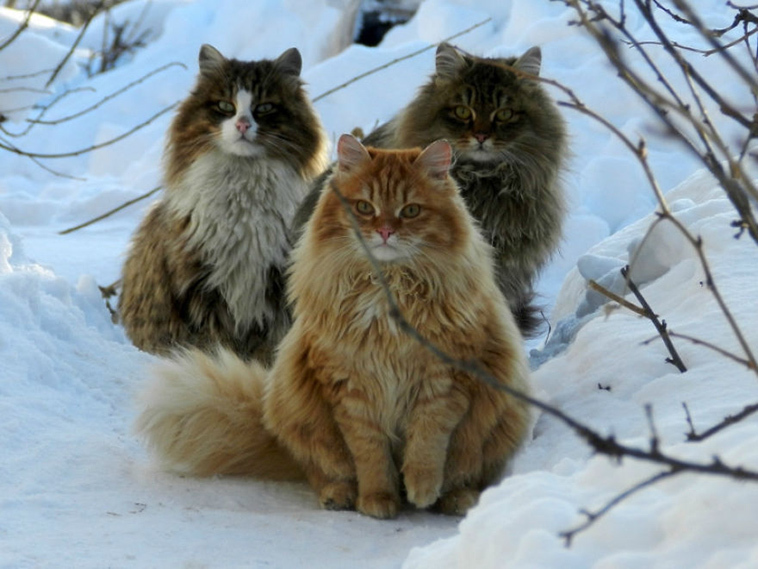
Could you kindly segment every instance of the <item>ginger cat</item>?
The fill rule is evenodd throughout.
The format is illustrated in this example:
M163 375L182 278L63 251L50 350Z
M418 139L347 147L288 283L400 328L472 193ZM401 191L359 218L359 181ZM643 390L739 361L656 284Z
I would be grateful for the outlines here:
M446 514L462 514L477 501L480 490L498 480L508 459L527 436L531 419L527 404L442 361L404 331L392 315L392 307L364 246L371 251L404 318L425 338L455 359L475 361L499 383L528 394L529 371L517 326L495 281L491 249L479 234L450 174L452 148L441 140L422 150L367 150L352 136L343 134L338 143L338 163L293 254L288 290L295 322L280 345L269 374L255 362L247 364L224 352L214 358L196 351L182 352L159 368L143 398L144 408L136 426L168 467L194 474L244 473L281 479L305 474L325 509L353 509L377 518L392 518L405 501L418 508L432 507Z
M404 148L423 147L439 139L450 140L455 154L451 172L472 215L476 219L485 238L492 246L498 285L508 301L523 335L535 335L543 319L534 300L534 285L541 270L555 252L560 242L566 205L560 177L568 153L566 126L558 108L536 77L540 74L541 52L539 47L531 48L518 57L483 58L464 53L449 44L443 43L437 48L435 72L419 90L414 99L391 120L377 128L364 139L365 144L383 148ZM293 233L297 234L305 220L311 215L319 190L317 183L298 209L293 222Z

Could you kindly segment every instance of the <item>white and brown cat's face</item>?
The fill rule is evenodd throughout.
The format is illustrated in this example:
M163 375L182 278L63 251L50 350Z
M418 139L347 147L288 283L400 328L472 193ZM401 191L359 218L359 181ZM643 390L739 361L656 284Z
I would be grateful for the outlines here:
M220 100L217 104L219 112L226 117L219 123L219 134L216 141L222 151L239 156L246 157L258 156L264 153L265 148L258 139L259 122L267 114L274 112L273 104L265 101L256 101L255 95L247 89L239 88L232 98Z
M303 90L299 76L302 62L298 50L294 48L287 50L274 60L244 61L226 58L212 46L202 45L199 56L200 75L192 93L182 104L171 130L171 142L181 162L176 168L181 169L203 152L214 150L241 157L255 157L264 155L290 162L304 162L321 144L321 126Z
M333 195L324 199L331 199L330 208L322 208L317 234L324 239L342 243L349 242L353 254L365 256L364 243L375 259L383 263L406 262L429 255L433 251L443 252L459 237L461 204L457 201L457 190L448 175L452 157L451 145L444 141L435 142L423 150L367 150L351 135L343 135L338 142L338 170L333 179L333 187L342 194L357 223L363 243L356 235L350 217L341 201Z

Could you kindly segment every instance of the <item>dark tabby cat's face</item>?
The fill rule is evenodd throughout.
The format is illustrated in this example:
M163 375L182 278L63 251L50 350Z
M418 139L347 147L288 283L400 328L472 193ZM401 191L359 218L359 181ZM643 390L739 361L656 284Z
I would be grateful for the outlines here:
M510 158L517 160L520 151L539 144L542 137L549 136L544 127L554 112L537 82L517 73L513 69L535 76L539 74L541 57L539 48L532 48L519 58L493 59L478 58L462 54L450 45L442 44L438 49L436 59L436 72L431 83L425 86L404 118L401 135L403 142L421 144L426 141L444 138L453 144L457 158L477 162L495 162Z
M298 157L305 159L318 144L320 125L304 92L299 76L301 69L301 58L298 50L292 47L275 60L245 61L227 59L213 47L203 44L199 57L200 73L194 90L181 106L172 128L172 143L175 147L186 148L190 160L205 151L215 148L229 154L244 157L275 157L297 162Z
M332 178L332 184L344 197L358 225L361 236L375 258L383 262L404 262L435 253L449 254L467 240L465 236L467 225L461 220L466 208L458 195L457 188L448 175L452 157L452 150L448 142L437 141L425 149L393 150L366 149L352 136L343 134L338 143L338 171ZM323 242L348 244L346 251L363 257L364 250L360 240L356 238L350 215L334 192L324 192L322 206L314 218L318 228L316 235Z

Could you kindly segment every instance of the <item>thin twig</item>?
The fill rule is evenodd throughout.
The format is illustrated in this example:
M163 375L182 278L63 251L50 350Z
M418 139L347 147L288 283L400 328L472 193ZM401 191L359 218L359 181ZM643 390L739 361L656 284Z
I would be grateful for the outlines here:
M661 481L674 476L680 472L680 470L672 469L661 472L646 479L640 482L623 492L617 495L600 508L594 511L582 510L581 512L586 518L585 522L567 531L560 532L559 536L565 540L565 547L570 548L574 538L577 534L586 530L607 513L622 502L641 491Z
M54 81L62 70L65 65L75 52L79 44L83 38L89 26L95 17L103 7L105 0L101 0L94 8L83 25L77 37L66 54L53 72L44 87L49 87Z
M701 433L696 432L688 406L684 402L683 405L690 431L687 435L687 441L692 442L700 442L720 432L726 428L740 422L758 412L758 403L752 404L745 407L739 413L725 417L722 421L706 430Z
M175 103L166 107L143 122L137 125L128 131L118 136L101 143L75 151L51 154L45 154L32 152L19 149L0 144L0 148L31 158L46 159L57 159L77 156L97 150L114 144L126 138L135 132L147 126L163 115L175 108L178 103Z
M745 358L742 358L730 352L711 343L685 334L669 331L669 335L672 337L677 337L688 341L696 345L705 347L720 354L725 357L745 366L749 370L755 371L752 362Z
M319 95L312 99L314 103L366 77L395 65L400 62L414 57L434 48L436 44L433 44L413 52L405 56L395 59L380 66L371 69ZM493 18L488 18L470 27L447 38L443 39L441 43L448 42L472 31L490 22Z
M665 321L661 321L652 309L633 281L631 279L629 275L629 267L627 266L621 269L621 273L626 280L627 285L639 302L645 312L645 316L652 322L662 339L671 357L666 359L667 363L672 363L682 374L688 370L672 343L667 330L667 326Z
M127 201L117 207L102 214L88 221L73 227L60 231L58 235L65 235L76 231L102 220L134 204L151 196L160 190L163 186L157 186L151 190L137 197Z
M31 7L27 11L26 15L23 21L15 31L13 34L11 34L7 40L0 44L0 50L4 49L19 37L28 26L32 16L35 12L38 5L40 4L41 0L35 0Z
M648 317L646 311L630 302L624 298L612 292L593 280L589 280L588 285L590 288L602 294L620 305L637 314L644 317Z
M178 62L172 62L159 67L104 97L96 103L76 113L60 118L53 120L28 120L33 123L44 125L55 125L78 118L95 110L107 102L122 94L132 88L140 84L149 78L173 66L179 66L187 69L185 64Z

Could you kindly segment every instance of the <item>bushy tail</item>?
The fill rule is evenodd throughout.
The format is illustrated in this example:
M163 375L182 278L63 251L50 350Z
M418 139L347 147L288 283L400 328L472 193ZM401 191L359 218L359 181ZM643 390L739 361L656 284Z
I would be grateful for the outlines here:
M139 399L141 410L135 425L136 432L143 437L165 467L178 473L202 476L222 474L245 475L272 480L299 480L305 477L299 466L264 427L262 421L262 399L266 370L256 362L245 363L231 352L221 349L211 355L192 349L176 353L172 358L165 359L151 369L149 380Z
M514 306L510 307L517 325L523 337L528 338L536 337L541 332L542 326L545 322L545 318L542 312L542 308L534 303L535 294L531 292L520 298L518 303Z

